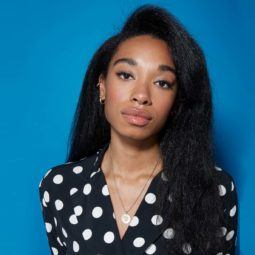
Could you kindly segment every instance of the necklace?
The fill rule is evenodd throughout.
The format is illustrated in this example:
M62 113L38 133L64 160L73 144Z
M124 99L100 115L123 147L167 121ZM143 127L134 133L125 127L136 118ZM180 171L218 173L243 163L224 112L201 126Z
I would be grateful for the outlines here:
M125 224L129 224L131 220L131 215L128 213L132 208L142 193L146 185L153 174L160 159L160 157L159 157L150 176L146 182L144 186L138 196L135 201L127 211L125 208L123 202L121 198L120 193L116 184L115 176L113 172L113 169L112 171L114 179L114 184L117 190L117 193L121 202L122 207L124 211L124 213L122 213L121 217L121 221ZM109 153L111 158L112 161L111 153Z

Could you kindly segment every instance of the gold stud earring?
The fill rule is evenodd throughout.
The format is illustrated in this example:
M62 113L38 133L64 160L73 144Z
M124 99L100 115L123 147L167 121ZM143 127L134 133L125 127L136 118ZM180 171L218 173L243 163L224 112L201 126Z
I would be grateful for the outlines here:
M99 100L101 104L104 104L105 103L105 99L102 99L104 98L100 96Z
M103 104L105 103L105 99L101 96L99 98L100 103ZM99 87L100 87L100 82L98 82L96 86Z

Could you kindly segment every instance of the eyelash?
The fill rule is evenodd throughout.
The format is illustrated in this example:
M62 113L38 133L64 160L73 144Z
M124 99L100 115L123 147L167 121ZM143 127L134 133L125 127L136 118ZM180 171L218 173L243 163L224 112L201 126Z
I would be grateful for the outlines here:
M169 88L173 87L174 84L172 83L167 82L169 81L163 80L158 81L161 82L165 82L163 83L167 84L168 87L167 88L162 86L160 86L161 88L166 89L171 89ZM122 72L118 72L116 73L118 77L121 77L119 76L123 74L127 75L132 76L132 75L126 72L120 71Z

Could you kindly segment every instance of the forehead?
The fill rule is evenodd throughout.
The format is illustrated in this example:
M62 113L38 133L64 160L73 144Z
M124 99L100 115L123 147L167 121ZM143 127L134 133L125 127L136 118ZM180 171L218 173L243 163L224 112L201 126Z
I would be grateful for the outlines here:
M140 35L128 39L122 42L119 46L115 54L112 59L112 63L117 59L121 57L130 57L136 59L140 59L144 61L145 62L153 62L157 64L169 64L173 66L174 66L170 48L168 46L166 42L160 39L152 37L153 36L147 35Z

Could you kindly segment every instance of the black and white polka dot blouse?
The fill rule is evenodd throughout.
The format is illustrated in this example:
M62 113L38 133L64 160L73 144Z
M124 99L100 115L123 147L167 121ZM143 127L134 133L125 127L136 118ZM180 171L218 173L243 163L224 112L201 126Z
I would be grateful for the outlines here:
M167 255L166 250L164 246L167 239L174 238L175 230L170 227L165 229L161 228L162 223L164 220L162 216L157 214L155 210L155 203L157 199L157 195L155 191L159 178L165 179L164 175L160 172L153 178L141 203L135 215L132 219L122 240L120 237L108 188L104 174L100 167L102 158L109 144L107 144L93 155L84 158L76 162L69 162L53 167L46 172L39 185L39 190L41 206L51 253L60 255L65 254L69 255L73 254L92 255L135 255L148 254ZM219 194L224 201L225 207L226 226L222 226L222 236L226 243L226 248L231 243L229 250L220 251L216 255L234 255L237 235L237 224L238 210L237 195L234 183L232 177L225 171L215 165L215 169L219 174ZM182 250L183 254L193 254L191 245L184 242ZM171 203L171 196L169 196L169 203Z

